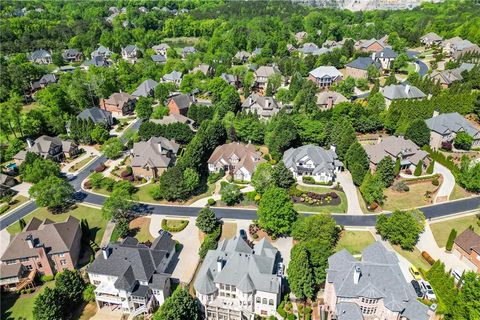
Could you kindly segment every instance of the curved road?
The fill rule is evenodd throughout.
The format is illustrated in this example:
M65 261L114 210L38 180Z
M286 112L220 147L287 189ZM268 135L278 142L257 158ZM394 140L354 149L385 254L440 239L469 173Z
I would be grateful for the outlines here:
M419 71L418 72L421 77L425 76L428 72L428 66L422 61L418 59L416 62L419 67Z

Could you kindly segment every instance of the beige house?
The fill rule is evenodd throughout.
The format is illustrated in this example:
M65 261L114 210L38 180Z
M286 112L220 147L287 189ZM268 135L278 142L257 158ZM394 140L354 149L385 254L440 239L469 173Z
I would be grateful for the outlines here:
M266 89L269 77L273 76L273 75L277 74L281 75L281 73L277 67L275 66L260 66L254 73L254 79L255 85L258 89L262 90Z
M255 150L255 146L251 144L245 144L237 142L230 143L219 146L213 152L208 161L208 168L210 172L219 172L222 168L226 173L230 173L233 176L235 180L250 181L258 164L264 162L265 160L261 158L261 153Z
M389 251L379 242L375 242L363 250L361 260L357 259L345 249L329 257L324 296L324 304L320 309L327 314L326 320L340 319L371 320L379 319L388 320L434 320L435 313L427 306L418 301L413 287L405 278L399 266L399 262L394 252Z
M33 141L27 138L27 148L17 153L13 158L16 164L19 165L24 161L27 153L30 152L37 154L43 158L48 159L59 162L66 158L71 158L77 155L79 151L78 146L75 142L67 140L62 140L57 137L52 137L44 135Z
M172 140L161 137L153 137L146 141L134 143L132 151L131 150L132 160L131 166L134 175L148 179L156 178L162 174L170 165L174 163L176 155L180 146Z
M323 91L321 92L316 94L317 100L316 104L322 112L323 111L328 110L332 108L338 104L344 102L348 102L348 99L340 93L339 92L331 91Z
M327 88L338 82L340 82L343 78L343 74L336 68L332 66L321 66L309 72L308 79L316 84L320 89Z

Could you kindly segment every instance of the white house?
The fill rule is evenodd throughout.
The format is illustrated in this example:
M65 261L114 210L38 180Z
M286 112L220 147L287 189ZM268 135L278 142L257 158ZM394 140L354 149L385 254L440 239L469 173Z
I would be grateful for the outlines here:
M337 82L342 81L343 77L342 73L336 68L332 66L321 66L309 72L308 79L312 81L316 84L321 88L327 88Z

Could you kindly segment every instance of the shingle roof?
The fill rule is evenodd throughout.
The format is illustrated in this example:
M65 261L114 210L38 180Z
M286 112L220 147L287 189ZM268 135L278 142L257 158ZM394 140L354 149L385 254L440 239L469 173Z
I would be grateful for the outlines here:
M252 175L255 169L258 164L264 161L261 157L261 153L256 151L254 146L251 144L245 144L237 142L230 143L219 146L215 149L210 157L207 162L210 164L215 164L219 162L231 164L230 160L234 155L239 159L234 168L234 173L241 169L241 168L245 168Z
M362 320L363 316L359 306L357 304L350 302L339 302L336 306L336 310L337 320Z
M425 41L442 41L443 39L442 37L437 34L433 32L430 32L420 38L422 39L420 40Z
M345 249L329 257L329 266L327 270L327 281L333 284L336 296L341 299L345 297L350 299L364 297L383 299L385 307L393 312L397 312L411 319L420 320L426 320L430 318L427 313L429 308L416 300L416 295L411 285L405 279L400 269L398 260L395 253L386 250L384 246L379 242L375 242L363 250L362 255L362 260L358 261L349 253ZM356 270L359 270L360 276L357 284L353 281ZM346 307L351 313L353 310L350 306L342 305L342 308ZM345 319L355 319L346 317Z
M118 93L113 93L110 97L106 99L106 103L108 104L115 105L121 105L135 98L131 95L125 92L120 92Z
M251 93L245 100L242 104L242 109L251 112L256 112L260 116L265 118L269 118L276 114L280 111L281 107L273 97L261 96L256 93Z
M268 256L261 250L257 250L257 245L252 250L241 237L235 237L231 239L226 239L220 242L216 250L209 250L201 267L194 285L196 290L202 294L212 294L217 290L214 283L234 285L240 290L244 292L251 292L256 290L266 292L279 293L281 289L281 279L275 275L275 269L276 259L278 250L272 247L273 256ZM219 271L218 267L219 261L222 267Z
M133 144L132 155L133 157L131 167L143 167L147 166L157 168L165 168L169 166L173 160L173 159L167 156L167 154L169 151L174 154L178 153L179 145L172 140L167 139L162 137L153 137L146 141L141 141Z
M152 92L156 87L159 83L154 80L150 79L147 79L138 86L136 90L132 93L132 96L137 97L146 97L150 96Z
M122 49L122 52L124 52L128 54L131 54L140 49L135 45L127 45L126 47Z
M291 148L286 151L283 156L283 161L288 169L293 168L293 170L297 171L297 163L302 159L306 157L312 161L314 165L313 174L324 172L331 174L333 174L335 160L338 161L338 157L333 149L327 150L321 147L317 146L311 145L306 145L296 148Z
M316 95L317 97L317 105L324 105L328 104L329 100L332 99L333 104L336 105L342 102L348 102L348 99L340 93L339 92L331 91L322 91Z
M64 50L62 55L64 59L75 57L82 54L78 49L72 48L73 49L68 49Z
M336 78L341 77L343 76L341 72L336 68L332 66L321 66L317 68L316 68L309 72L309 74L316 78L320 78L327 77Z
M159 54L155 54L157 55L151 55L151 58L153 62L162 63L166 62L167 60L166 56Z
M181 94L174 96L170 99L173 100L179 109L186 109L190 107L195 101L193 97L191 95L187 94Z
M43 49L39 49L41 50L37 50L32 53L31 54L29 58L34 61L35 60L44 58L49 57L51 57L51 54L47 51Z
M369 66L373 64L377 69L378 69L382 68L380 62L372 60L372 58L370 57L358 57L358 58L354 60L347 64L345 65L348 67L354 68L356 69L367 70Z
M282 74L276 66L261 66L255 71L255 75L258 77L263 77L267 78L274 74Z
M5 279L9 278L18 277L21 275L22 271L23 265L19 263L9 265L5 264L0 264L0 279Z
M384 157L389 156L394 160L398 157L401 156L405 157L412 164L416 165L419 160L424 160L428 156L427 152L420 149L415 143L410 140L407 140L402 137L390 136L383 138L381 142L373 145L364 145L364 148L371 162L377 165Z
M161 44L153 46L152 49L157 52L160 51L167 50L171 47L166 43L161 43Z
M162 77L163 81L180 81L182 78L182 73L177 71L172 71L171 73L167 74L166 74Z
M460 235L458 235L454 241L455 244L461 248L466 252L469 253L472 251L474 251L480 254L480 235L479 235L472 230L468 228L467 229L463 231Z
M80 114L78 114L77 118L84 120L92 119L90 120L92 120L94 124L107 122L111 120L112 114L111 112L97 107L94 107L83 110Z
M378 52L375 56L381 58L395 59L398 55L394 50L389 47L385 47L382 51Z
M391 100L404 99L414 99L425 98L426 96L421 90L416 87L411 85L398 84L396 85L391 85L381 88L381 92L384 97Z
M150 121L154 123L165 125L175 123L179 123L177 122L184 123L190 125L192 125L195 121L183 115L179 114L171 114L159 119L151 119Z
M425 121L430 130L443 134L450 132L455 132L464 131L473 137L480 134L479 130L474 127L471 123L458 113L454 112L455 113L446 113L435 116L426 120Z

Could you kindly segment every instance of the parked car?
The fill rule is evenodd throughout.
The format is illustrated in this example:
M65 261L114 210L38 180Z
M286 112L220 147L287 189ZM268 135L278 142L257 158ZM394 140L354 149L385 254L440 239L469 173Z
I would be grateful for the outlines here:
M422 298L424 295L424 293L423 293L419 283L417 282L419 281L413 280L411 282L413 289L414 287L415 292L417 295L417 297Z
M241 238L245 240L245 242L248 238L247 237L246 231L244 229L240 229L239 233Z
M420 284L422 289L423 294L424 292L424 297L429 300L436 300L436 296L430 284L426 281L422 281Z
M418 269L414 266L413 266L409 268L410 272L413 276L415 280L420 281L418 280L422 280L422 279L421 275Z

